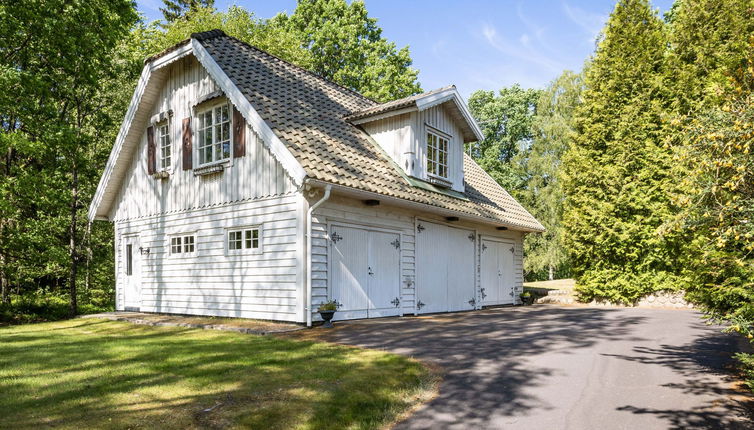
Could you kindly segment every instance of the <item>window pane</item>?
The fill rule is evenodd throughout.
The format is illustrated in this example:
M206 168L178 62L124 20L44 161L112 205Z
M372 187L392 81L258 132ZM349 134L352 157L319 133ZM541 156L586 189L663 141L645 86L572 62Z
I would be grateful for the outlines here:
M223 154L222 158L229 158L230 156L230 146L229 142L225 142L227 143L223 143L222 148L222 154Z
M133 272L133 253L132 255L133 248L132 244L127 244L126 247L126 274L127 276L131 276Z
M181 238L179 237L173 237L175 238L171 238L171 253L176 254L181 253L182 248L181 245Z
M233 232L229 232L229 242L228 244L229 250L238 250L242 249L242 243L241 232L239 231L235 231Z
M194 251L194 237L192 236L185 236L184 239L184 252L189 253L195 252Z

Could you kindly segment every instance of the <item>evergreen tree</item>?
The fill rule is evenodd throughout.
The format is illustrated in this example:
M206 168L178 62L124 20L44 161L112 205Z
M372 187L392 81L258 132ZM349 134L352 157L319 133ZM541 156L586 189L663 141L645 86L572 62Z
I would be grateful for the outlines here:
M676 179L671 176L672 152L662 145L662 116L666 109L667 96L663 81L663 70L666 42L663 23L651 9L648 0L620 0L609 18L593 59L586 73L583 103L577 110L575 122L576 134L572 145L564 158L563 187L566 197L563 221L579 292L585 300L597 298L629 303L652 291L679 288L678 265L678 236L662 228L676 211L669 197Z
M188 16L189 14L194 13L202 8L213 9L214 7L214 0L163 0L164 7L159 8L164 18L167 23L171 23Z
M518 170L524 185L517 193L518 200L546 227L546 233L527 235L524 244L526 257L524 269L529 279L552 279L569 275L569 268L567 251L564 245L561 221L562 217L564 196L560 180L561 160L571 142L573 133L573 114L579 103L583 84L581 75L567 71L557 78L541 93L536 105L536 113L532 121L532 143L513 157L512 164L514 169Z
M422 91L417 79L418 71L411 67L412 62L408 47L397 49L395 44L382 36L382 30L377 24L377 20L368 16L365 3L361 0L354 1L349 4L344 0L300 0L292 15L279 14L270 21L273 26L286 27L299 38L302 47L311 53L311 63L309 67L313 72L348 88L355 90L368 97L382 102L412 95Z
M522 186L520 173L513 168L511 161L521 146L527 147L533 137L532 126L536 111L537 100L540 96L540 91L533 89L524 89L517 84L510 87L500 89L497 95L492 91L476 91L470 97L468 103L470 111L480 125L484 136L483 140L466 149L476 161L501 185L515 195L517 190Z

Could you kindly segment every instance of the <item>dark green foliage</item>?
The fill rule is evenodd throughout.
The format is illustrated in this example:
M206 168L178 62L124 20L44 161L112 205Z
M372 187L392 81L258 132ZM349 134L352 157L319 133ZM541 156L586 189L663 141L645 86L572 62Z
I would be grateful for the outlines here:
M563 224L567 232L567 245L572 258L573 270L579 281L577 289L585 300L600 298L629 304L651 291L682 287L678 264L679 234L662 229L675 212L670 196L677 180L671 176L672 150L662 145L662 118L667 100L662 74L665 55L666 37L662 22L651 9L647 0L623 0L618 2L604 30L604 35L586 73L583 100L577 111L575 120L576 136L564 159L563 186L566 197Z
M214 0L163 0L164 7L159 8L166 22L171 23L181 18L185 18L190 14L195 12L201 8L207 8L212 9L214 6Z
M520 173L513 168L511 161L518 152L520 147L529 145L533 137L532 125L536 112L536 107L540 94L539 90L521 88L518 84L508 88L502 88L497 95L492 91L476 91L470 97L468 102L470 110L479 124L484 134L484 140L476 143L467 149L473 158L500 184L515 195L516 190L522 186Z
M301 47L311 53L311 62L308 67L313 72L325 78L357 91L370 98L382 102L408 96L421 92L421 88L417 80L418 70L411 68L412 62L408 47L397 49L396 45L382 36L382 30L377 24L377 20L368 16L365 2L358 0L348 3L344 0L300 0L293 14L289 16L281 14L272 19L272 25L286 28L299 39Z

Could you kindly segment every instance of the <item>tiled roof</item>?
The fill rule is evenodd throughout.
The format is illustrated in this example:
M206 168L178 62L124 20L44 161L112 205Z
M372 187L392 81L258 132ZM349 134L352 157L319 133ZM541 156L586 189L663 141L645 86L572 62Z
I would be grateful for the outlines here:
M416 101L424 97L433 95L455 87L451 85L420 94L414 95L369 107L353 113L345 117L346 120L350 121L399 109L416 105Z
M467 200L447 194L413 186L392 161L362 129L344 119L351 114L382 106L367 98L218 31L219 30L191 35L200 42L273 131L287 147L306 171L308 177L325 182L411 201L487 219L491 222L525 230L542 231L542 225L467 156L463 159Z

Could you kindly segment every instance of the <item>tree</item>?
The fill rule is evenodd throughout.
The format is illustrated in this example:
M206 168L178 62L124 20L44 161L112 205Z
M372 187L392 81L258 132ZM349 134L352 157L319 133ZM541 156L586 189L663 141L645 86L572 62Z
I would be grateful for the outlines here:
M575 118L576 135L563 161L563 188L566 197L563 222L574 271L578 281L578 291L584 300L601 299L629 303L652 291L682 288L678 258L681 234L663 228L678 210L670 199L677 180L671 174L672 150L662 145L662 117L667 108L667 95L663 80L666 39L663 23L651 9L648 0L620 0L609 18L593 59L586 73L583 102L577 110Z
M473 158L500 184L515 195L516 191L522 186L519 173L512 168L511 161L522 145L527 146L533 137L532 126L536 111L536 105L541 93L539 90L522 88L517 84L510 87L500 89L497 96L493 91L477 91L472 94L468 103L470 110L482 129L484 139L467 149Z
M574 111L579 105L583 82L581 74L565 71L542 91L536 105L536 113L532 120L532 143L513 157L512 164L522 179L522 186L517 195L521 202L546 228L546 233L527 235L524 243L526 259L524 269L528 277L554 279L556 274L563 276L568 274L568 253L563 241L563 233L561 224L564 196L560 180L561 160L572 140Z
M64 282L68 290L71 315L77 312L79 266L87 258L81 247L87 232L85 220L87 205L99 173L94 167L100 136L112 127L110 118L104 115L107 98L99 85L112 74L112 50L138 18L133 3L127 0L96 0L77 2L59 0L3 4L0 8L0 78L10 94L0 97L1 137L6 164L0 188L2 199L16 203L15 209L2 208L14 218L4 220L0 229L3 257L1 269L6 283L9 271L14 271L16 285L46 277L58 280L65 276Z
M214 9L214 0L163 0L164 7L160 8L164 18L167 23L171 23L186 17L202 8L210 9Z
M289 16L281 13L271 20L273 27L285 27L300 40L300 46L311 53L310 71L373 99L382 102L412 95L422 91L417 79L418 71L410 67L412 63L408 47L397 49L395 44L382 36L382 30L377 24L377 20L368 16L365 3L361 0L354 1L349 4L344 0L300 0L294 12Z

